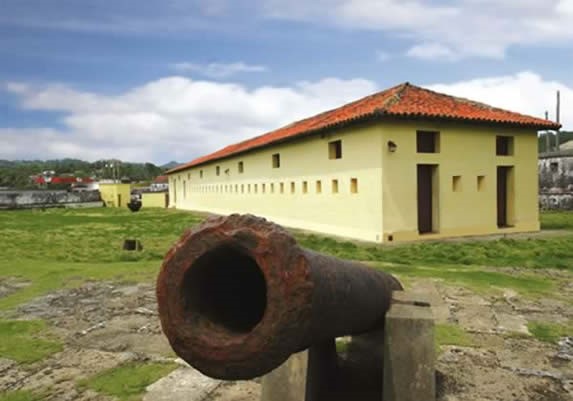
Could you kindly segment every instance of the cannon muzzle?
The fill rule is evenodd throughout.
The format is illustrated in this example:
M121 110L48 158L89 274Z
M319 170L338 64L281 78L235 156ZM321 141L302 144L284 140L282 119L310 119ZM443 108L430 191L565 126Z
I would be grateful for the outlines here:
M192 366L210 377L231 380L248 379L263 375L282 364L290 355L327 340L346 335L357 335L383 327L385 313L389 309L392 290L402 290L400 283L390 275L355 262L341 260L301 248L290 234L280 226L251 215L233 215L210 218L193 230L186 232L165 257L157 282L157 294L159 313L163 330L175 352Z

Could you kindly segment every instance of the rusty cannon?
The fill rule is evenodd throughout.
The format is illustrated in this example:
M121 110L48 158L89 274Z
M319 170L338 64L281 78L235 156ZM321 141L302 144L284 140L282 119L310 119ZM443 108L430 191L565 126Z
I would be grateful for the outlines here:
M312 349L324 362L334 351L334 338L349 335L359 335L382 329L393 291L403 288L393 276L358 263L338 259L301 248L285 229L264 219L249 215L232 215L227 217L212 217L196 228L185 233L166 255L157 282L157 301L162 328L174 351L192 366L208 376L229 380L251 379L266 374L286 361L291 354L310 348L309 360L313 358Z

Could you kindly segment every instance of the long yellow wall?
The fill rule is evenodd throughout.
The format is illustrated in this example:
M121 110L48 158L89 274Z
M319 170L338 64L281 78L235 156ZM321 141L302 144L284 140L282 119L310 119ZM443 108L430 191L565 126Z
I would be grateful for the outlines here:
M131 184L120 184L112 183L110 184L100 184L99 189L102 199L106 207L126 207L130 201L131 193Z
M170 206L182 209L212 212L217 214L250 213L265 217L279 224L331 234L370 241L382 241L382 184L381 180L382 148L380 126L366 127L340 130L333 134L308 138L197 167L170 175ZM342 140L342 159L329 159L329 141ZM280 154L280 168L272 168L272 156L275 152ZM351 179L357 179L357 193L351 193ZM333 193L331 180L338 180L338 193ZM238 162L243 162L244 172L239 174ZM316 181L321 183L321 193L317 193ZM307 186L307 193L303 192L304 181ZM219 166L220 175L216 175L216 167ZM294 193L290 192L294 184ZM281 183L284 189L281 194Z
M537 134L532 130L495 128L484 126L473 126L451 124L419 123L383 124L383 142L393 141L398 146L395 152L384 151L382 177L384 183L383 202L384 239L398 241L473 235L535 231L539 230L539 220L537 200L538 185L537 172ZM435 219L435 233L418 235L417 204L417 164L437 164L435 199L437 203ZM497 166L514 166L510 195L510 223L513 227L497 228ZM416 153L416 130L440 131L439 153ZM514 150L512 156L496 156L496 135L513 136ZM453 191L453 176L460 176L460 192ZM484 176L482 190L478 191L477 176Z

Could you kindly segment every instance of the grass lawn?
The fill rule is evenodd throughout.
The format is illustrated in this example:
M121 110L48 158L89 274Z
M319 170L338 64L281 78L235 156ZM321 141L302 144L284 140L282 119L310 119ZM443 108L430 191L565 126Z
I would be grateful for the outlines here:
M105 371L93 377L78 382L79 388L89 388L97 392L114 397L121 401L130 401L139 400L146 387L177 368L178 365L171 363L129 363L118 367Z
M20 363L30 363L35 362L44 358L63 349L63 345L58 341L51 340L46 338L47 328L45 322L37 320L26 321L16 320L0 320L0 357L8 358Z
M155 278L163 256L176 239L187 229L204 219L190 212L160 209L144 209L134 214L127 209L98 208L94 209L62 209L14 211L0 212L0 237L2 241L1 277L15 277L31 285L0 299L0 309L10 309L37 296L59 288L79 285L87 280L151 281ZM543 228L570 230L571 234L554 237L531 239L502 239L489 241L417 243L393 246L364 245L348 241L340 241L325 236L295 233L300 245L322 252L344 258L371 262L373 266L395 273L406 279L413 277L434 277L469 287L477 291L486 291L495 286L515 289L525 295L540 296L553 293L555 286L553 281L535 274L538 269L551 268L573 271L573 213L559 212L542 213ZM121 249L124 239L138 238L145 248L140 252L128 252ZM514 266L530 268L531 274L514 275L502 269L495 270L490 268Z

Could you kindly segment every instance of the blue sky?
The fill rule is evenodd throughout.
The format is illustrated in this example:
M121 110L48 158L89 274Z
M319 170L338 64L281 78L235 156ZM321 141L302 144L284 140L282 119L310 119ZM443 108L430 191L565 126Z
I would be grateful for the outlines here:
M112 157L136 161L186 161L232 143L405 81L540 117L547 108L553 118L555 90L561 90L563 103L562 120L565 128L573 129L573 31L573 0L461 0L457 1L385 0L145 0L0 0L0 159L75 157L90 160Z

